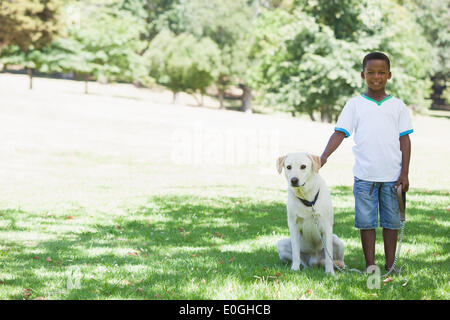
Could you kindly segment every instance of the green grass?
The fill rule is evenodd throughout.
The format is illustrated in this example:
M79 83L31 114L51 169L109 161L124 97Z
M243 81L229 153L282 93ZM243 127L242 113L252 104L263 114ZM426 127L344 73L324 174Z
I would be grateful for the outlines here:
M350 273L337 273L336 277L326 276L322 267L292 272L289 265L279 262L275 245L277 240L287 236L284 191L254 190L253 197L217 196L222 190L200 190L212 196L203 197L186 194L157 195L150 197L139 207L121 214L107 213L88 214L78 211L72 219L74 211L70 209L49 213L24 211L19 208L0 210L2 244L0 259L0 299L42 298L49 299L449 299L449 257L448 222L445 209L448 205L448 192L413 190L409 192L406 231L399 264L404 265L402 274L392 277L393 281L381 284L380 289L367 289L367 276ZM346 244L345 260L349 267L364 268L358 232L353 226L352 194L350 187L336 187L332 189L335 208L335 231ZM381 268L384 263L382 240L378 231L376 261ZM69 276L72 272L80 278L79 288L67 288ZM32 237L39 233L39 242Z
M302 151L320 154L333 129L333 124L313 123L302 118L247 114L170 104L172 94L140 90L125 84L108 85L90 84L92 95L79 94L82 86L75 81L35 78L33 90L27 90L27 76L0 74L0 88L2 95L0 128L0 299L356 299L449 299L449 178L447 161L450 151L444 135L448 130L448 116L415 116L410 175L411 190L408 194L406 229L399 265L404 266L402 274L373 290L366 288L367 277L352 273L337 273L336 277L326 276L322 268L291 272L289 264L280 263L276 249L276 241L287 236L285 179L275 172L275 158L287 152ZM346 140L320 172L331 188L335 215L334 231L345 243L345 261L349 267L363 269L364 263L358 230L354 228L354 207L351 189L353 158L350 141ZM187 137L182 145L193 152L191 158L174 164L172 156L184 148L174 146L174 137ZM376 262L381 268L385 264L380 228L377 234ZM235 162L229 163L214 162L212 155L226 153ZM269 140L261 133L271 133Z

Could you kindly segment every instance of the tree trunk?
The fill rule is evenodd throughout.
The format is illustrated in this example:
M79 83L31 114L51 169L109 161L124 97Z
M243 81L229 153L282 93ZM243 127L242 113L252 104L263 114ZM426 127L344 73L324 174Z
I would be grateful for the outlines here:
M447 104L446 103L445 99L443 99L442 94L446 87L446 81L445 77L438 73L431 77L432 85L432 89L431 96L432 104L431 109L439 109L439 106L443 106Z
M84 88L84 93L87 94L88 94L88 85L89 75L85 75L84 78L85 85Z
M220 89L219 88L218 94L220 106L220 109L225 109L224 104L224 90Z
M242 98L241 97L242 101L241 111L248 113L252 113L252 89L248 86L244 84L243 84L239 86L241 87L243 91Z
M328 106L323 106L320 111L321 111L321 121L324 122L331 123L333 119L332 120L332 116L331 111L330 111Z
M31 68L27 68L27 72L29 77L29 89L31 90L33 87L32 79L33 80L32 70Z
M203 106L204 104L203 94L200 90L196 92L191 93L193 94L192 95L196 101L198 106ZM200 98L196 95L199 94L200 96Z
M172 91L173 95L172 103L175 104L177 103L179 96L179 92L177 91Z

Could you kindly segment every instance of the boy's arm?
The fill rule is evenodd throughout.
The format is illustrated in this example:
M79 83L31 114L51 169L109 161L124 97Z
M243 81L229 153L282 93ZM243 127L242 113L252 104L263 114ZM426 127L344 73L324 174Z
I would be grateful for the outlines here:
M407 192L409 188L409 181L408 177L409 171L410 156L411 150L411 144L409 136L409 134L407 134L400 137L400 149L402 153L402 160L401 173L397 181L396 186L399 186L401 183L403 192Z
M320 158L321 162L321 166L322 166L327 162L327 158L337 149L342 142L345 137L346 136L344 132L339 131L335 131L331 136Z

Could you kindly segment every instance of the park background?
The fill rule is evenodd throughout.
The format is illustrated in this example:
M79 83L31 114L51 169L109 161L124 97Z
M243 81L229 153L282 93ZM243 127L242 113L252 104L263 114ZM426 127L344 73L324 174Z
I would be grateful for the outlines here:
M448 163L450 152L448 140L449 1L319 1L235 1L42 0L0 1L0 133L2 138L0 160L0 299L449 299L449 268L448 213L450 209ZM346 273L328 278L320 268L294 273L278 259L275 242L288 235L285 207L285 181L275 170L275 158L288 152L302 151L320 155L333 129L333 124L347 99L364 91L364 83L360 76L362 56L375 50L387 53L391 59L393 77L386 90L404 101L411 110L414 127L406 229L400 264L404 267L401 275L385 279L378 290L368 290L365 277ZM335 214L335 231L346 245L346 262L350 267L364 268L358 232L353 226L352 170L353 162L351 137L334 153L320 173L331 187ZM383 266L384 252L378 234L377 263Z

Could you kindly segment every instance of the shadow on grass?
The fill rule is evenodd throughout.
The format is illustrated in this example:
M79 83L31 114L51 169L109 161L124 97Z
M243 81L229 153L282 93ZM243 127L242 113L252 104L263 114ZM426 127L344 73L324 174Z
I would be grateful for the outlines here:
M290 265L279 262L275 245L277 240L288 236L285 202L261 202L254 198L236 197L205 198L197 196L168 195L150 197L144 206L109 224L88 223L89 231L60 233L55 239L38 241L32 246L11 239L4 243L0 260L3 270L2 286L22 289L1 298L23 299L23 288L31 288L34 297L44 294L57 299L212 299L227 290L227 283L232 279L246 289L237 298L246 299L263 278L270 282L269 287L273 289L280 284L289 285L293 283L303 284L308 282L329 284L337 297L345 299L360 299L366 285L366 278L353 274L338 274L337 278L326 277L322 269L310 269L296 273L290 271ZM409 274L415 274L414 284L407 289L415 291L411 298L419 298L431 289L437 289L440 282L435 280L448 272L448 265L445 259L449 246L446 227L439 222L446 221L445 210L437 207L424 210L415 209L416 201L409 201L404 247L414 248L417 234L431 248L423 253L402 254L401 263L407 265ZM340 207L336 209L334 232L346 243L345 262L351 267L360 269L364 268L358 230L353 227L353 207ZM16 222L17 218L36 218L38 214L6 209L0 211L0 219L12 222L0 228L0 232L41 232L39 223L32 227L22 228ZM74 270L80 273L81 288L68 288L68 273ZM332 197L352 198L351 187L336 187L332 189ZM428 192L412 191L411 195L419 198L431 196L445 197L445 192ZM277 297L274 292L260 291L256 299L273 299ZM381 229L377 235L377 246L382 246ZM384 261L384 255L378 253L376 258L378 262ZM393 292L389 298L403 298Z

